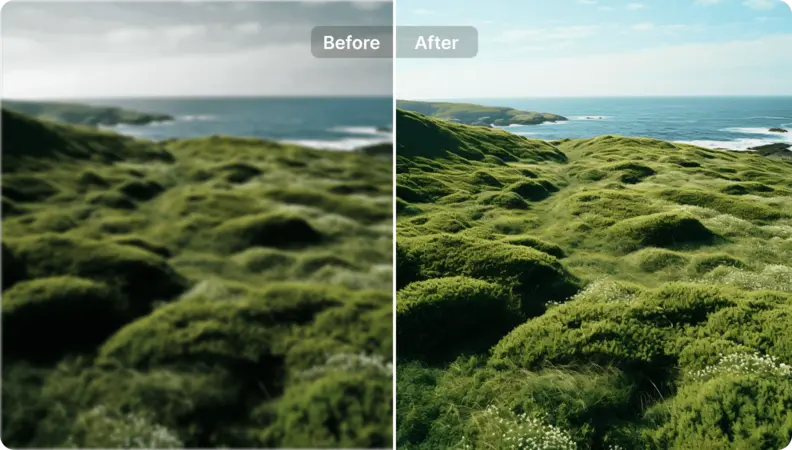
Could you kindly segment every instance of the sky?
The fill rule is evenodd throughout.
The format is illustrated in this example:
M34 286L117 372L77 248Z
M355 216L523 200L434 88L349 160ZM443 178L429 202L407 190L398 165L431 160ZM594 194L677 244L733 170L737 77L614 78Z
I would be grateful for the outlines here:
M322 25L392 25L393 3L374 0L359 1L201 2L44 2L16 0L2 6L2 98L27 99L211 96L301 96L392 95L392 61L388 59L316 59L310 51L310 35L312 27Z
M468 1L451 0L395 0L396 25L419 25L428 26L461 25L475 26L479 33L479 54L474 59L396 59L395 92L400 99L417 99L693 95L792 95L792 9L780 0L509 0Z

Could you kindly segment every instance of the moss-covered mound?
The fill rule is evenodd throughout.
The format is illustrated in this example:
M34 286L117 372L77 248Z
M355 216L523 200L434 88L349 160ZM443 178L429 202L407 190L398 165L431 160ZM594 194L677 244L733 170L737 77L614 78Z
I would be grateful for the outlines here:
M43 234L8 241L9 245L30 278L36 278L60 276L74 276L98 280L115 287L129 299L131 309L142 314L149 311L153 302L170 299L182 293L187 287L188 281L171 267L163 258L150 252L127 246L115 245L111 243L52 234Z
M290 247L314 244L320 242L323 237L308 221L301 217L293 214L284 214L276 213L251 216L245 216L228 221L219 226L215 231L218 242L225 248L232 252L241 251L251 247Z
M109 336L124 324L136 317L140 313L127 305L124 298L107 285L86 279L69 276L47 278L39 278L18 283L4 293L2 307L3 329L3 353L7 360L25 359L51 361L69 353L91 351L95 349ZM41 337L44 332L59 337L50 341Z
M467 277L447 277L412 283L398 293L397 320L400 325L397 331L398 344L400 354L430 360L434 358L451 356L469 350L468 345L478 346L477 351L485 350L521 321L522 317L517 302L499 285ZM437 333L435 329L439 323L443 323L443 333ZM491 336L488 343L486 335Z
M692 216L676 213L660 213L623 220L609 229L610 236L614 243L624 252L646 247L671 247L682 246L686 244L695 244L705 245L710 243L715 239L716 235L702 224L699 220Z
M2 260L3 316L2 442L11 448L130 448L199 448L226 448L382 446L391 441L392 369L392 164L388 159L362 152L322 151L254 139L217 136L155 143L88 128L41 121L3 109L3 224Z
M554 257L531 248L450 235L431 235L425 237L401 239L398 245L404 252L400 255L404 260L404 264L414 268L413 278L409 280L410 273L401 273L404 282L426 280L460 275L495 282L511 289L520 300L520 306L523 312L529 316L542 312L547 301L562 301L577 292L578 287L576 278L568 273Z
M502 130L486 128L472 127L445 121L433 120L419 114L400 110L397 116L397 126L400 136L397 141L397 157L425 157L430 158L455 156L478 161L484 160L485 156L493 156L506 161L516 161L522 159L559 161L565 159L564 155L551 145L538 141L530 141Z
M500 139L499 132L396 111L401 116L397 142L397 183L405 188L397 216L397 331L399 335L397 378L397 443L401 449L470 448L513 448L513 442L540 441L545 448L611 449L724 448L783 448L792 432L788 409L792 361L792 267L791 166L782 159L757 153L717 151L651 139L614 136L544 142L517 136ZM511 329L504 320L484 319L491 309L467 313L468 308L499 305L494 293L506 291L520 302L520 323ZM549 147L564 156L547 157Z

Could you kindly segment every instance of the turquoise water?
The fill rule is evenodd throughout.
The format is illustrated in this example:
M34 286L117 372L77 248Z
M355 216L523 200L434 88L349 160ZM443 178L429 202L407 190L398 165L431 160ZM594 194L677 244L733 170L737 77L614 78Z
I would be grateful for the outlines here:
M494 106L507 106L520 109L556 113L569 118L569 122L549 123L531 126L507 126L509 131L529 137L549 140L563 138L582 138L610 134L656 138L670 141L691 143L710 148L720 148L743 150L753 146L776 142L792 143L792 97L659 97L655 98L578 98L448 99L448 101L461 101ZM789 129L789 133L784 134L767 132L772 126Z
M393 105L390 97L370 98L199 98L177 99L105 99L75 100L84 103L113 106L148 112L166 113L174 117L174 121L137 126L123 125L111 127L120 133L157 140L176 138L200 137L215 134L261 138L285 142L290 142L318 148L348 150L376 143L392 141L391 133L377 128L392 128Z

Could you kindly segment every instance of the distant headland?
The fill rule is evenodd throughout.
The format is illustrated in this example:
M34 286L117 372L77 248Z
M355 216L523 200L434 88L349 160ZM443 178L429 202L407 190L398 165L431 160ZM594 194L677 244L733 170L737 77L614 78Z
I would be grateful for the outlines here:
M508 107L500 107L486 106L468 103L432 102L397 100L397 108L415 112L434 118L448 120L470 125L495 126L522 125L535 125L547 122L556 122L569 120L567 118L556 114L519 110Z
M137 125L145 125L156 122L162 122L174 120L172 116L166 114L142 112L107 106L98 106L64 102L3 100L2 104L4 108L41 119L61 122L78 125L101 126L110 126L122 124Z

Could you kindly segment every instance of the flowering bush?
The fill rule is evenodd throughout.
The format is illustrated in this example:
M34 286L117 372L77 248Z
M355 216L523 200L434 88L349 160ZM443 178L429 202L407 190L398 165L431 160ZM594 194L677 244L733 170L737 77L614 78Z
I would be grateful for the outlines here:
M114 448L137 449L176 449L184 447L183 443L177 435L167 428L152 422L146 416L135 414L121 414L110 411L102 406L98 406L78 416L73 433L68 440L68 446L75 448Z
M768 377L772 376L781 377L788 377L792 376L792 366L778 361L775 357L757 353L735 353L726 355L720 354L720 359L716 364L707 366L702 369L689 372L690 378L695 381L705 381L710 379L715 376L725 374L756 374Z
M545 417L540 415L518 414L489 405L485 410L473 415L470 420L470 435L463 438L462 447L466 449L526 450L576 450L577 446L569 433L546 422Z

